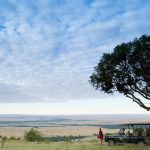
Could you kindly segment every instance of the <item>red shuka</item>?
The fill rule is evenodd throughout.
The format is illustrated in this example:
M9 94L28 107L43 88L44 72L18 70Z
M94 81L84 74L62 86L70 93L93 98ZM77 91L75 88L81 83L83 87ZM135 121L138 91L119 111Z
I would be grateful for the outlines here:
M99 132L98 138L101 140L103 140L103 133L104 132L100 131Z

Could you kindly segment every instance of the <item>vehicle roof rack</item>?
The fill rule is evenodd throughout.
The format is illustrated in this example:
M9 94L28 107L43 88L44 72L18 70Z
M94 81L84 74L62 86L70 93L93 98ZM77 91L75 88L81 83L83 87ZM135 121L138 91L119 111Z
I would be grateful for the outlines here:
M150 122L133 122L135 123L130 123L120 124L122 125L126 125L130 126L135 125L150 125Z

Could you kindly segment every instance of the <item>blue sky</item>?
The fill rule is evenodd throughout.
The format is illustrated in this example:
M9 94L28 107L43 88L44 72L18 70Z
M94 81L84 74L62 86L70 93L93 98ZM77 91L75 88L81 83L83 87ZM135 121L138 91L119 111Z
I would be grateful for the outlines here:
M0 0L0 85L0 113L19 113L52 114L61 114L64 112L68 115L72 109L72 114L101 113L107 113L107 107L111 108L110 113L147 113L134 104L128 99L118 94L108 96L99 91L95 91L92 86L88 83L89 77L100 58L104 52L111 52L116 45L125 42L132 40L136 37L140 37L141 35L150 33L150 15L149 11L150 7L150 0L74 0ZM39 112L39 107L43 105L43 106ZM36 106L33 112L33 105Z

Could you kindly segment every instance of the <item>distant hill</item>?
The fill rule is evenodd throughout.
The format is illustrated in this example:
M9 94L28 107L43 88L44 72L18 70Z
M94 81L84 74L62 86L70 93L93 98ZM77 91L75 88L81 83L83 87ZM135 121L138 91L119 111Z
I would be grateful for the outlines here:
M44 121L61 122L69 122L67 121L74 122L97 122L106 124L107 123L117 123L134 122L150 122L150 114L126 114L110 114L104 115L106 114L100 115L32 115L14 114L0 114L0 122L5 121Z

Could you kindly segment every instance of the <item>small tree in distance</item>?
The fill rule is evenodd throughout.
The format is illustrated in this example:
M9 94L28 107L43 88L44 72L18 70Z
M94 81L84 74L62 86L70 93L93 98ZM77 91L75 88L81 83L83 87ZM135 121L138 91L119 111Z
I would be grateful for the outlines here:
M40 132L32 128L33 129L31 129L27 132L26 132L24 136L25 140L30 141L38 141L36 142L42 141L42 136Z
M90 83L94 86L96 90L100 90L103 91L108 94L116 92L123 94L127 97L131 99L141 107L147 110L148 111L150 110L150 106L144 103L147 99L148 102L150 99L150 36L143 35L143 36L138 39L137 38L130 42L117 45L112 53L104 53L100 61L96 67L94 68L94 72L90 77Z
M2 148L4 148L4 145L8 138L6 137L8 136L5 136L1 137L3 136L0 137L2 141L1 140L2 144Z

